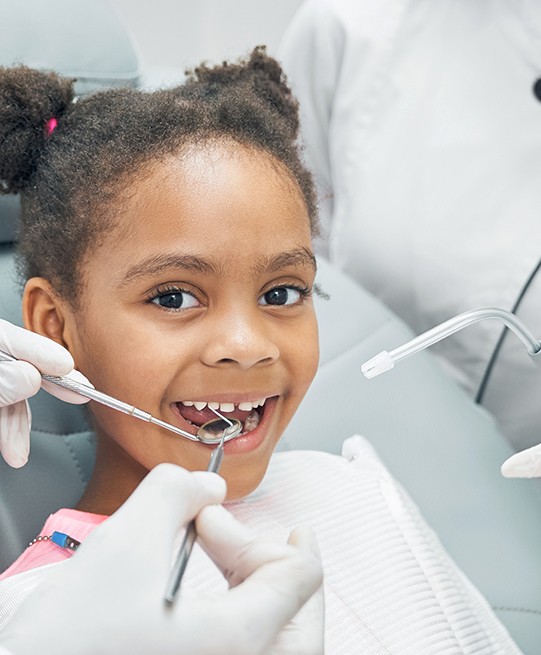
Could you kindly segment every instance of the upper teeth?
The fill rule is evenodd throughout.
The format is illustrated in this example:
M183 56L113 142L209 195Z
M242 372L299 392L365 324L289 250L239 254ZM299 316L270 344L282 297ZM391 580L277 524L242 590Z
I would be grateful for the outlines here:
M242 402L237 405L236 404L227 402L225 403L197 401L182 401L183 406L195 406L196 409L200 411L204 409L207 405L211 409L218 410L224 413L231 413L237 408L242 411L250 411L255 408L264 405L266 398L262 398L254 401L246 401Z

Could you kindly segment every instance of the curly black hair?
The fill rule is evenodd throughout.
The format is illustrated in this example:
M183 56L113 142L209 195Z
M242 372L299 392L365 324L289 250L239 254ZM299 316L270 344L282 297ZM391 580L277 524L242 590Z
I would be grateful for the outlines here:
M43 276L53 283L58 293L66 298L76 298L80 277L78 268L83 258L112 225L111 212L128 192L131 180L143 172L145 166L194 144L226 139L263 151L285 166L300 188L305 201L313 234L317 233L315 191L311 175L302 162L298 141L299 118L297 101L293 98L279 63L267 55L263 47L257 47L247 59L211 67L204 64L189 72L184 84L175 88L149 92L127 89L101 91L75 102L72 80L24 67L0 68L0 193L21 193L22 216L18 249L20 275L24 278Z

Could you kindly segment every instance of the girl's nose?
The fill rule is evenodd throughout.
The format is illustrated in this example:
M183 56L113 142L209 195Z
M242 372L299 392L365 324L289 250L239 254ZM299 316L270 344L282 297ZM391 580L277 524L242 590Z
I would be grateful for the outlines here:
M272 330L263 317L237 313L226 317L218 318L214 328L208 336L202 355L203 362L209 366L227 366L234 365L244 369L272 364L279 358L280 352L277 344L272 337Z

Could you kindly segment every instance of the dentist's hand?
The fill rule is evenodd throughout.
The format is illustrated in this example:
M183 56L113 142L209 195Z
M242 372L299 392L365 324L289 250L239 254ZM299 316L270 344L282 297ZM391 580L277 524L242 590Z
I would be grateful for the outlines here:
M541 444L539 444L513 455L504 462L501 468L502 474L506 477L530 478L541 477Z
M256 539L222 508L203 506L223 501L226 482L216 474L203 472L191 473L171 464L162 464L150 472L127 502L109 519L93 531L71 559L53 567L44 581L21 607L12 622L1 632L0 644L14 655L34 655L48 644L59 652L69 651L82 655L129 653L166 655L173 654L207 655L322 654L323 617L320 604L307 602L321 586L322 572L316 546L309 532L298 531L287 546ZM199 513L197 524L199 540L234 587L222 592L191 592L181 588L172 607L166 607L163 599L173 554L172 547L178 529ZM292 630L294 616L298 619L298 633Z
M231 588L226 608L221 617L223 628L238 623L242 616L246 627L245 635L239 632L236 642L231 642L231 650L222 652L275 655L319 655L324 653L324 599L318 546L312 531L306 527L294 529L286 545L266 540L256 540L250 530L242 526L221 505L204 508L197 518L197 527L201 545L218 566L228 581ZM187 651L199 653L198 647L204 643L205 634L197 634L196 648ZM221 652L213 649L209 640L207 652ZM249 636L257 635L256 644L249 641ZM300 610L301 603L313 594ZM303 598L295 596L295 587Z
M28 458L31 415L26 399L37 393L42 383L41 373L53 375L68 375L88 384L88 380L77 371L73 371L74 363L70 353L64 348L51 340L0 319L0 349L23 361L14 362L0 361L0 452L8 464L16 468L24 465ZM50 384L45 386L49 392L68 402L83 403L88 400Z

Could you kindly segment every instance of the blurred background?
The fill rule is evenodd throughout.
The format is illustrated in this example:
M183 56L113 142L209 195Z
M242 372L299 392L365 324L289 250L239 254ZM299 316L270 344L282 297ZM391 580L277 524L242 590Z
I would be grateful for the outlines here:
M140 58L143 72L148 73L155 79L157 74L175 76L175 72L193 66L204 60L215 63L225 59L235 59L251 50L256 45L267 45L270 53L275 54L281 38L296 9L300 6L302 0L274 0L270 2L253 0L154 0L111 0L129 26Z

